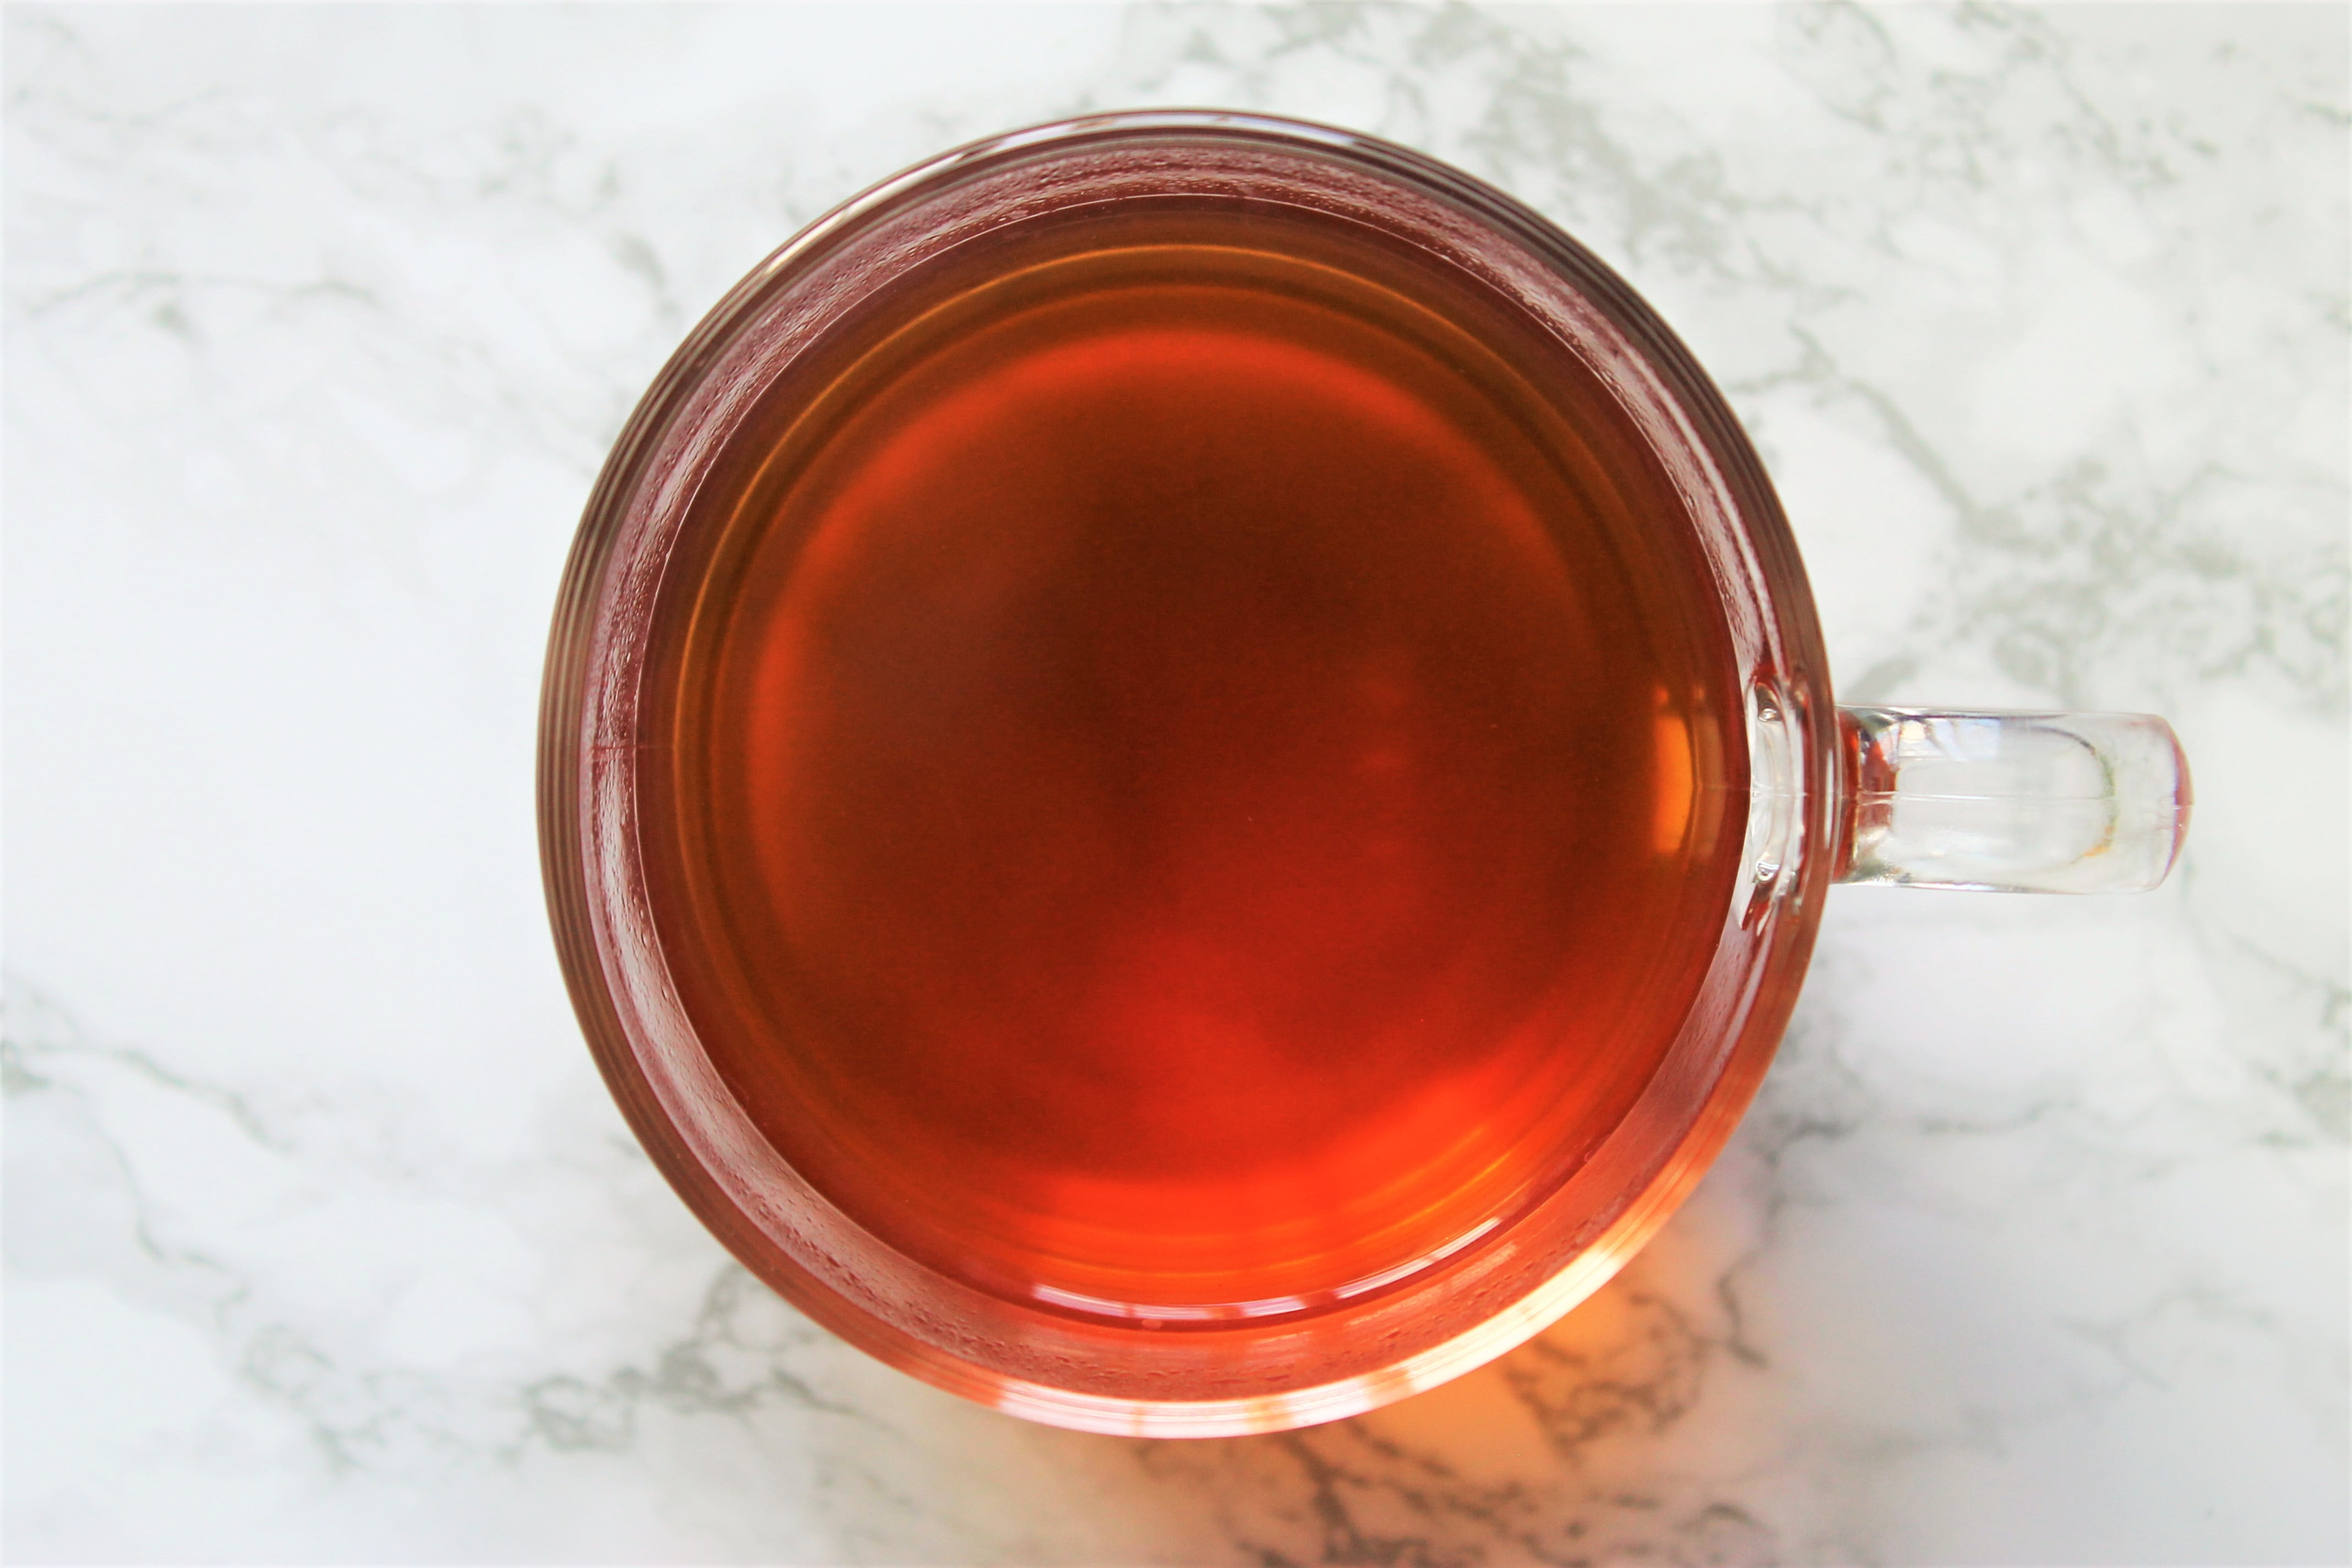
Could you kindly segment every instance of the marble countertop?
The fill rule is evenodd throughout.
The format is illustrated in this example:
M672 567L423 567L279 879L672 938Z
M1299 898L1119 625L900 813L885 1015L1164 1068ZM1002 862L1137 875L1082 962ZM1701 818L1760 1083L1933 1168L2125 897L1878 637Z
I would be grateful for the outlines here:
M5 1552L11 1561L1395 1563L2341 1563L2347 1544L2347 13L2343 7L1011 7L8 9L5 20L6 1252ZM1287 1436L1202 1444L1102 1439L1029 1426L919 1386L815 1331L729 1263L638 1154L581 1046L544 929L531 818L535 690L553 584L590 479L626 411L681 334L734 279L825 206L898 166L969 136L1090 108L1177 103L1259 108L1361 127L1452 160L1543 208L1643 289L1718 377L1767 458L1801 537L1845 700L2155 710L2175 721L2198 771L2199 815L2183 866L2157 896L2064 901L1840 889L1782 1058L1725 1158L1663 1237L1593 1302L1493 1367L1370 1417Z

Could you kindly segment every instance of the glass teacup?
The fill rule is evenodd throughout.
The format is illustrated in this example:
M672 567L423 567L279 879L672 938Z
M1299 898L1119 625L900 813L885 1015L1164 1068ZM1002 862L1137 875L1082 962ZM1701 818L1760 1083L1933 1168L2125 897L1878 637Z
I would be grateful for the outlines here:
M1534 213L1453 169L1347 132L1229 113L1152 111L1047 125L959 149L854 197L765 261L697 327L628 422L590 502L556 614L542 718L540 812L550 907L583 1027L633 1128L682 1196L743 1263L822 1324L916 1376L1020 1415L1095 1431L1206 1436L1292 1427L1358 1413L1460 1374L1523 1342L1593 1291L1664 1224L1729 1136L1785 1027L1832 882L2027 891L2135 891L2162 881L2187 828L2189 778L2169 728L2153 717L1838 709L1796 545L1751 446L1689 353L1620 279Z

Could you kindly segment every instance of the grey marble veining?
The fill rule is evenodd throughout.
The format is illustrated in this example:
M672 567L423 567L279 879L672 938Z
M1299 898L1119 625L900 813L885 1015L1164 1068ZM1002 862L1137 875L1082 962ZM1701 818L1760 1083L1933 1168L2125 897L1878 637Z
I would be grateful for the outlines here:
M5 16L6 801L5 1553L13 1560L1368 1564L2340 1563L2347 1558L2347 20L2342 7L1334 6L10 9ZM1724 1160L1664 1236L1597 1299L1493 1367L1358 1422L1234 1443L1135 1443L1036 1428L931 1392L832 1342L730 1265L637 1153L581 1048L545 938L531 835L531 723L548 604L586 486L631 403L696 316L758 258L844 195L961 138L1087 109L1163 102L1260 108L1373 130L1461 164L1544 209L1640 287L1717 375L1768 459L1804 547L1847 700L2154 709L2175 720L2198 771L2199 817L2174 883L2146 900L2021 900L1842 889L1782 1058Z

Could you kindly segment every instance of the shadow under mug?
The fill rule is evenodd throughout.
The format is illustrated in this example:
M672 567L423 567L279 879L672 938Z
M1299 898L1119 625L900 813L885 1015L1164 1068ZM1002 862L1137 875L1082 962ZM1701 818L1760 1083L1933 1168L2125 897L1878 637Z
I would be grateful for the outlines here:
M1839 709L1831 699L1821 631L1796 546L1761 466L1721 396L1673 334L1621 279L1528 207L1413 152L1329 128L1233 113L1157 111L1101 116L1025 131L962 147L882 183L814 223L749 275L693 331L635 409L594 489L560 592L541 710L539 806L545 880L562 963L589 1044L638 1138L694 1212L748 1268L821 1324L890 1363L950 1391L1034 1420L1108 1433L1204 1436L1286 1429L1360 1413L1458 1375L1521 1343L1596 1289L1663 1225L1717 1154L1755 1091L1792 1009L1830 884L1841 881L1996 890L2090 892L2153 889L2171 868L2189 815L2188 773L2169 728L2154 717ZM697 493L756 403L845 319L955 247L1087 205L1203 196L1305 208L1376 229L1474 281L1598 377L1673 482L1707 570L1736 670L1749 803L1738 874L1697 996L1633 1107L1571 1174L1510 1220L1394 1287L1302 1317L1235 1318L1171 1333L1155 1324L1087 1318L975 1289L892 1248L838 1208L765 1140L716 1069L673 981L640 847L641 693L656 605Z

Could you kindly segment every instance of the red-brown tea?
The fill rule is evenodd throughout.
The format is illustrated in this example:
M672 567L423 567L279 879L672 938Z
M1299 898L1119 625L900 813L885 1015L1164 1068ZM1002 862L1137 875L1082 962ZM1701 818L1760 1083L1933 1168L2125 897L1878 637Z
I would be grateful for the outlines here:
M1383 1289L1493 1233L1574 1170L1640 1094L1681 1024L1718 939L1744 818L1745 774L1720 731L1736 709L1718 611L1671 487L1595 378L1549 338L1408 249L1297 210L1147 204L1079 215L951 256L875 306L783 379L697 502L695 531L664 588L645 704L645 851L658 935L718 1070L777 1150L846 1214L897 1247L985 1291L1166 1326L1307 1310Z

